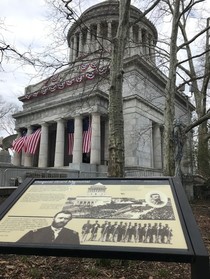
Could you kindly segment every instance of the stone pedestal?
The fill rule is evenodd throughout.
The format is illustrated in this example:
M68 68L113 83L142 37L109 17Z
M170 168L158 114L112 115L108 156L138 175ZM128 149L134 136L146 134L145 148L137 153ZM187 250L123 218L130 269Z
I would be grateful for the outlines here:
M7 163L5 164L11 164L11 154L10 156L9 151L5 150L1 150L0 153L0 163L5 163L3 164Z

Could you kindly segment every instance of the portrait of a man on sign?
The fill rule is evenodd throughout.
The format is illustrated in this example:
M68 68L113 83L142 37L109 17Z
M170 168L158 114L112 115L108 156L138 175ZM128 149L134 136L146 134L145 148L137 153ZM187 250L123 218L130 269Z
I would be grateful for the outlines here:
M150 202L155 205L163 205L164 203L164 202L161 198L159 193L152 193L150 196Z
M46 243L65 244L76 244L76 245L80 244L79 238L79 234L75 231L64 227L68 224L67 223L72 219L72 213L69 211L59 211L53 218L53 220L51 226L40 228L36 230L32 230L28 232L16 242L23 243Z
M157 191L153 191L148 193L147 192L146 199L147 204L151 206L151 207L158 208L164 207L167 204L168 200L168 199L165 194L162 193Z

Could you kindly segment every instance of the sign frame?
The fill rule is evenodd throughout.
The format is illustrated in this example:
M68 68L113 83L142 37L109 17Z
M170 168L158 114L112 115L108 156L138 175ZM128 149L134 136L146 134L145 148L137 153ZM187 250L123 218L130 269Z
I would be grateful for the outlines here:
M48 256L77 257L102 258L121 259L152 261L174 262L191 263L191 279L198 279L201 273L204 279L209 279L209 256L204 244L199 230L194 217L182 185L178 178L170 177L143 177L139 178L99 178L55 179L26 179L8 198L0 207L0 226L1 224L1 220L7 216L7 213L17 205L23 195L33 186L37 183L41 182L45 185L60 183L70 183L74 188L74 184L87 183L89 185L99 183L106 185L112 184L114 185L130 185L134 184L159 186L162 185L170 185L171 190L182 231L187 245L187 249L177 248L160 248L154 247L126 246L122 245L118 246L108 245L84 245L68 245L40 243L33 244L33 243L2 242L0 237L0 254L16 254Z

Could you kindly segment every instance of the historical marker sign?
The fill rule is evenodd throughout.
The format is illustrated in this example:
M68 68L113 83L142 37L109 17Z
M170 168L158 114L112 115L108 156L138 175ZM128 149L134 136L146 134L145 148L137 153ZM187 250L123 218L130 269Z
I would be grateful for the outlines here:
M206 251L182 187L179 182L171 178L144 178L140 179L75 179L71 180L35 179L25 181L0 208L0 253L7 253L9 247L9 253L47 255L122 258L149 260L190 262L193 268L192 275L196 278L199 269L209 268L208 255ZM202 259L202 265L197 263Z

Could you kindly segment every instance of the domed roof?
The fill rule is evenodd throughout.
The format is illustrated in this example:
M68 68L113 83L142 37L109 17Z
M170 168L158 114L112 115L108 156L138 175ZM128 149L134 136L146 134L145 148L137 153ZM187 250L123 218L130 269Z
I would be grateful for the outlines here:
M105 19L109 19L113 18L113 20L116 20L119 16L119 1L117 0L108 0L92 6L82 13L80 17L70 28L67 36L67 40L73 34L74 34L76 28L82 24L85 25L85 22L90 20L94 22L94 18L96 22L100 21L101 18ZM130 17L131 21L135 21L135 20L139 19L140 16L142 16L142 12L137 8L133 6L131 6ZM143 16L140 21L149 27L153 33L153 34L156 40L157 38L157 31L155 27L147 18Z

